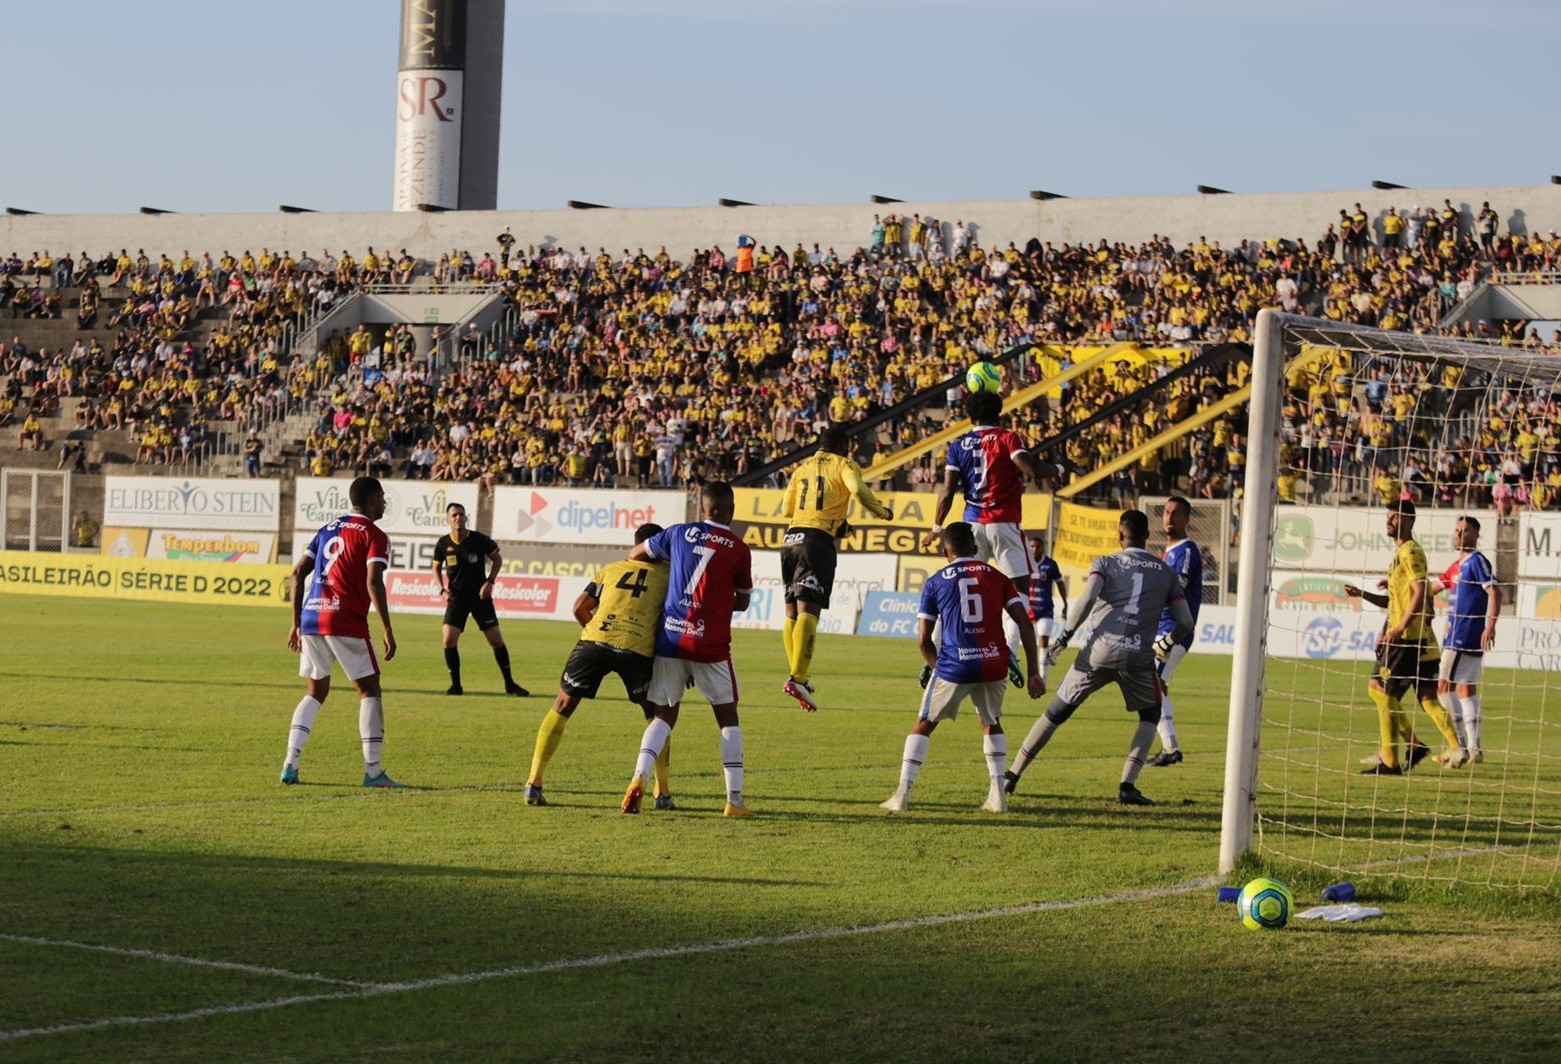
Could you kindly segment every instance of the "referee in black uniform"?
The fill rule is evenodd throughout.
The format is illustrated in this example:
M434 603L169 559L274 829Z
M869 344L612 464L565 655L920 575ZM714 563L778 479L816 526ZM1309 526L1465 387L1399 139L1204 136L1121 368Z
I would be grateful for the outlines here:
M509 654L501 633L492 598L495 580L501 568L502 558L497 544L485 534L468 528L465 507L452 502L447 508L447 521L450 531L436 542L433 569L446 605L443 621L443 645L445 658L452 682L447 695L463 695L458 642L469 617L474 619L491 646L504 680L506 694L520 696L529 695L512 677Z

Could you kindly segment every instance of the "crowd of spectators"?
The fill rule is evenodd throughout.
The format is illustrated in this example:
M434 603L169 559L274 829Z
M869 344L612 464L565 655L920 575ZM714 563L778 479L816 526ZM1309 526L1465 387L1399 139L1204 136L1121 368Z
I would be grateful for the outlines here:
M860 420L961 374L966 365L1024 343L1045 345L1017 371L1019 385L1060 370L1073 346L1131 341L1151 350L1124 357L1014 416L1020 430L1037 442L1054 436L1125 395L1151 386L1207 343L1249 340L1256 312L1265 305L1386 328L1433 331L1488 270L1556 271L1561 239L1501 232L1488 204L1471 220L1446 212L1390 210L1376 220L1346 209L1319 239L1174 243L1158 235L1143 243L981 245L977 224L876 214L860 248L755 245L652 253L521 246L507 229L490 252L448 251L431 264L407 253L206 255L12 256L0 264L4 303L32 308L35 288L90 331L104 314L113 335L51 353L0 343L0 373L9 376L0 423L80 395L77 425L134 432L144 461L189 461L212 421L255 427L290 411L311 415L300 466L316 474L357 471L481 482L668 485L742 473L786 452L832 421ZM509 305L507 325L494 337L435 338L456 357L450 370L406 327L331 333L312 354L287 354L291 329L365 285L413 283L494 285ZM1313 491L1377 484L1370 438L1391 415L1391 403L1321 403L1304 381L1287 439ZM1177 483L1212 498L1233 492L1245 461L1244 420L1237 411L1123 472L1102 489L1125 499ZM1166 384L1150 405L1109 419L1066 445L1070 457L1085 469L1124 452L1245 383L1246 364L1233 362ZM942 424L943 409L921 408L891 422L859 457L919 440ZM1503 344L1541 345L1519 322L1459 331ZM906 471L916 487L938 479L935 457Z

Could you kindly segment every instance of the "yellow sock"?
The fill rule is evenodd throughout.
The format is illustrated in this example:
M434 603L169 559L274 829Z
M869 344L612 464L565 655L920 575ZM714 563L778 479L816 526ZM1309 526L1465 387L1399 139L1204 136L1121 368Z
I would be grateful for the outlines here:
M1383 764L1390 768L1398 766L1397 738L1398 732L1398 719L1404 715L1396 699L1391 699L1385 690L1373 686L1368 688L1368 694L1378 710L1380 743L1379 752Z
M1435 696L1420 698L1421 706L1442 735L1450 749L1456 750L1461 747L1456 731L1446 710Z
M819 617L810 613L799 612L796 622L796 628L792 638L792 653L790 659L790 668L791 676L800 681L807 681L810 671L814 650Z
M797 618L786 616L783 623L783 645L787 662L789 667L794 655L794 643Z
M654 795L659 797L670 795L669 775L670 765L670 752L671 738L669 734L656 760L654 767L655 780Z
M548 764L561 742L568 719L550 708L539 728L528 785L542 786L544 773Z

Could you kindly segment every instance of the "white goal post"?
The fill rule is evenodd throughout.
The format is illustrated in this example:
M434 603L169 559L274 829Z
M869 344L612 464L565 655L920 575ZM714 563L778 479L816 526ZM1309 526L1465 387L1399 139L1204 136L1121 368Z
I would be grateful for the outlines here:
M1228 874L1244 855L1338 872L1543 891L1561 886L1561 550L1547 545L1561 542L1561 356L1494 345L1402 333L1263 310L1256 322L1243 494L1239 504L1235 644L1230 690L1219 871ZM1430 674L1402 696L1403 718L1394 718L1405 749L1402 773L1373 767L1398 749L1389 712L1367 695L1374 647L1384 614L1341 590L1351 584L1374 591L1395 553L1386 529L1387 501L1418 496L1415 537L1427 554L1429 595L1443 589L1437 577L1462 563L1454 522L1480 523L1480 550L1491 558L1506 603L1474 689L1483 700L1486 758L1463 766L1465 714L1479 728L1482 701L1430 698ZM1432 626L1445 640L1447 605L1440 603Z

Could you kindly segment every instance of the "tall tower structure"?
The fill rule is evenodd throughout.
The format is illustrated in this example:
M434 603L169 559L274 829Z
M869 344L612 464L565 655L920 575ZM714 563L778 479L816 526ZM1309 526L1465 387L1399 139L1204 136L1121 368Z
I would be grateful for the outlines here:
M396 125L392 210L407 211L426 206L444 209L490 210L496 208L503 44L504 0L403 0L396 98Z

